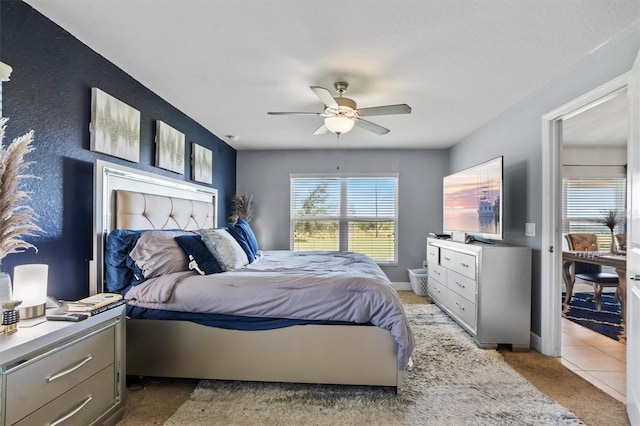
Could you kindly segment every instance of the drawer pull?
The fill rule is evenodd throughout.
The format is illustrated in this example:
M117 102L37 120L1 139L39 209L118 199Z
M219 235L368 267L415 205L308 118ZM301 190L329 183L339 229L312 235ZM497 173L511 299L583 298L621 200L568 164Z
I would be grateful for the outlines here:
M465 309L465 308L456 302L455 301L455 305L461 310L464 311Z
M80 368L92 360L93 356L89 355L86 357L81 361L77 364L67 369L55 374L48 378L47 378L46 382L49 383L57 379L73 372Z
M461 262L461 266L466 267L464 268L469 268L469 265Z
M451 258L444 256L442 257L447 261L451 261Z
M89 395L80 405L67 414L66 414L58 419L50 423L50 426L56 426L67 420L72 417L80 411L93 399L93 395Z
M466 286L456 281L455 282L460 288L464 289L465 287Z

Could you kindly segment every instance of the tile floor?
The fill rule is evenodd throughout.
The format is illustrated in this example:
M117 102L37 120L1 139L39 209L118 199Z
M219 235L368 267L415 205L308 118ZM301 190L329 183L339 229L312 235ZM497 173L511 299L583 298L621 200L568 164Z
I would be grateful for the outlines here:
M626 403L626 345L567 320L563 318L561 328L561 362L568 368L588 381L620 401ZM576 291L591 291L591 286L580 289L576 283Z

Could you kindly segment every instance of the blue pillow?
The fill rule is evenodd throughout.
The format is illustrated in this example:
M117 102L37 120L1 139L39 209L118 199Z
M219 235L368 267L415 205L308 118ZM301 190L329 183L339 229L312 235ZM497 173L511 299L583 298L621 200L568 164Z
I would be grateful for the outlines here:
M255 236L248 223L242 219L238 219L236 224L227 226L227 230L241 246L247 255L249 262L253 262L258 252L258 244Z
M200 270L207 274L205 275L223 272L223 270L215 257L207 248L205 244L201 239L199 235L185 235L183 236L179 236L174 238L187 257L192 256Z
M238 219L236 226L240 226L245 232L250 246L254 254L257 255L258 251L258 244L257 239L250 226L246 221L242 219Z
M131 258L129 254L136 244L143 230L131 230L115 229L108 235L104 253L105 263L104 278L106 291L118 293L132 285L138 285L144 281L144 277L140 269Z

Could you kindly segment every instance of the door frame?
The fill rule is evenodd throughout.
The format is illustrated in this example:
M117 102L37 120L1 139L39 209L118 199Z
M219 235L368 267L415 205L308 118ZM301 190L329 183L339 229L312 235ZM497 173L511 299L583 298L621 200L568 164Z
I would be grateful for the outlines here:
M557 357L561 356L561 311L562 307L561 294L563 287L561 272L562 233L560 228L562 223L561 206L561 175L562 127L563 121L607 101L620 92L627 89L630 72L627 72L546 114L542 118L542 194L549 194L542 197L541 268L541 323L540 352L545 355Z

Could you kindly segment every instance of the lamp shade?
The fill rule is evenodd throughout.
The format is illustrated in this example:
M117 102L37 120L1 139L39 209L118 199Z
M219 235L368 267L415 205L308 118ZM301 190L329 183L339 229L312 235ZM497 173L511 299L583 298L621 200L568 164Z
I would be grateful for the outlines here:
M7 64L0 62L0 81L9 81L12 70L12 67Z
M19 308L21 318L31 318L45 314L47 292L48 272L48 265L44 264L29 264L27 265L19 265L14 268L13 291L13 299L23 301Z
M342 134L348 132L353 128L355 123L353 119L341 116L335 116L331 117L327 117L324 122L327 129L334 133L338 134Z

